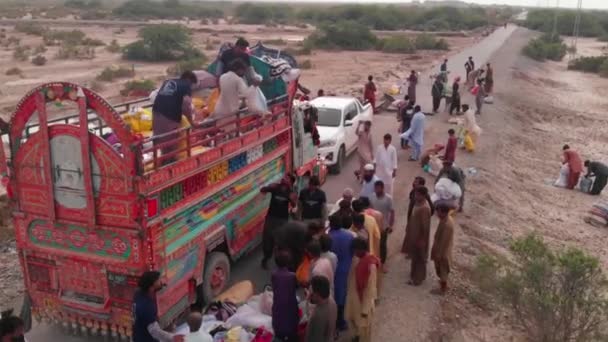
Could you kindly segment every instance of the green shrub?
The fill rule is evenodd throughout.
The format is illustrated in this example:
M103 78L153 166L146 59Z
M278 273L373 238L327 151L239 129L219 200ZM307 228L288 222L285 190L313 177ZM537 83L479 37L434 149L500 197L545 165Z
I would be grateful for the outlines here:
M111 82L118 78L129 78L135 76L135 72L132 67L126 67L120 66L118 67L106 67L98 76L97 74L96 80L106 82Z
M195 58L187 60L177 62L174 66L169 67L166 72L170 76L179 76L185 71L199 70L202 69L206 62L206 58L202 57L198 57L200 58Z
M608 33L606 34L601 35L603 36L598 37L598 41L603 42L608 42Z
M367 26L353 21L343 21L333 24L324 24L309 36L305 39L304 45L312 48L331 49L358 50L368 50L376 47L378 39L370 30Z
M567 52L567 47L559 36L554 36L550 34L545 34L540 37L530 40L523 50L523 53L527 56L538 61L544 61L548 59L555 61L561 61Z
M149 92L153 91L156 87L156 83L151 80L143 79L145 80L137 80L129 81L125 84L120 92L122 96L128 96L134 92L141 93Z
M416 49L427 50L449 50L449 45L445 39L437 39L435 36L427 34L421 34L416 37L415 41L415 45Z
M32 64L38 66L42 66L46 64L47 60L45 56L41 55L36 55L38 56L33 57L31 61Z
M22 76L22 70L16 67L15 67L8 69L5 73L5 75L10 76Z
M24 33L29 35L42 36L48 31L48 29L37 23L31 22L20 22L15 25L14 29L19 32Z
M81 44L87 46L97 47L101 46L105 46L105 43L102 41L98 39L88 38L86 38L82 40Z
M604 60L604 61L599 68L599 75L603 77L608 78L608 58Z
M394 36L387 38L383 39L380 43L379 49L384 52L391 53L414 53L416 50L416 46L414 42L410 39L406 37L402 36Z
M85 33L79 30L63 31L52 30L44 33L43 40L46 45L59 45L63 43L73 45L84 45L83 42L86 37Z
M141 39L126 46L123 51L123 58L129 60L152 61L150 62L185 60L196 58L203 57L202 52L192 46L190 34L188 29L181 25L163 24L144 27L138 32Z
M603 63L608 60L608 56L596 56L592 57L580 57L573 60L569 62L568 67L569 70L574 70L586 72L598 73Z
M510 247L515 259L513 262L503 261L491 256L484 255L478 259L474 272L474 278L478 283L481 293L485 295L487 300L495 300L501 307L505 306L513 312L515 320L523 327L530 341L556 342L569 341L605 341L607 336L608 310L608 285L598 259L580 250L572 248L555 251L548 247L539 236L532 234L514 241Z
M106 48L107 51L111 53L118 53L122 51L122 49L121 47L115 39L111 41L111 42Z

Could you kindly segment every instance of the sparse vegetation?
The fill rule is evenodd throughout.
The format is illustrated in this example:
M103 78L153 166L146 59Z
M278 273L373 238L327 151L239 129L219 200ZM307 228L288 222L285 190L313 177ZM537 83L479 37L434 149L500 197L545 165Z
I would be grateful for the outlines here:
M22 70L16 67L15 67L8 69L5 73L5 75L10 76L22 76Z
M115 39L113 40L112 40L110 44L106 46L106 50L111 53L118 53L122 51L122 49L121 47Z
M170 76L176 76L181 75L184 71L191 70L198 70L203 68L207 58L201 57L198 58L194 58L187 60L177 62L174 66L168 68L166 72Z
M54 46L64 44L76 45L91 46L101 46L105 45L103 42L97 39L88 38L85 33L80 30L62 31L55 30L53 31L48 31L43 34L43 40L46 45Z
M501 21L511 17L513 13L511 9L492 9L475 6L467 8L445 7L424 7L388 5L361 5L357 4L339 5L328 7L316 7L308 6L295 11L292 6L272 4L256 4L246 3L236 7L234 15L238 22L248 24L297 24L301 26L307 23L315 25L328 24L344 21L354 21L371 29L380 30L401 30L408 29L428 31L446 31L467 30L482 27L494 22Z
M154 81L145 79L143 80L138 80L128 81L120 92L122 96L146 96L157 87Z
M224 13L220 8L215 5L204 4L200 3L188 3L177 0L151 1L152 0L129 0L113 10L112 14L118 18L135 20L156 19L179 19L188 18L192 19L209 18L220 18L224 17Z
M152 61L150 62L163 61L169 61L186 60L203 57L203 53L193 47L189 31L187 28L181 25L165 24L144 27L138 32L141 39L126 46L123 51L123 58L129 60Z
M311 61L309 60L304 60L298 64L299 68L305 70L312 69L313 66Z
M568 64L568 69L573 70L587 72L596 73L603 77L608 77L608 55L603 55L605 56L580 57L572 61Z
M561 61L567 52L567 47L559 36L550 34L543 34L541 37L530 40L523 50L523 53L527 56L538 61L544 61L548 59L555 61Z
M14 28L16 31L30 35L39 36L43 36L48 30L48 28L46 28L39 24L34 22L29 22L23 21L25 22L20 22L16 24Z
M106 67L98 76L97 74L96 80L106 82L111 82L119 78L129 78L135 76L135 72L132 67L116 66L111 67Z
M35 48L33 53L36 54L41 54L47 52L47 49L45 45L40 45Z
M438 40L435 36L428 34L424 33L417 36L415 40L415 48L422 50L449 50L449 45L446 40L442 38Z
M55 57L58 59L93 59L96 55L94 47L84 46L79 46L64 44L59 48Z
M414 53L416 50L416 46L414 42L410 39L406 37L402 36L394 36L382 40L378 46L379 50L389 53Z
M579 30L581 36L590 37L600 37L608 33L608 12L604 11L582 11ZM526 20L522 23L528 28L548 33L553 32L553 28L556 11L555 9L538 9L529 11ZM572 10L557 10L557 33L563 35L572 35L576 16L576 11Z
M478 282L481 297L485 302L493 301L502 307L506 307L514 313L514 318L524 329L531 341L555 342L570 341L605 341L608 336L607 326L608 320L608 283L597 258L593 257L578 249L568 248L554 251L538 236L533 234L516 240L510 245L514 258L513 262L485 255L478 259L473 278Z
M321 26L304 41L304 46L308 46L313 48L330 49L359 50L368 50L376 47L378 39L370 30L367 26L353 21L342 21L334 24L325 24Z
M17 61L26 61L29 57L29 47L25 46L17 46L13 53L13 58Z
M45 56L41 55L37 55L31 59L31 63L36 66L42 66L46 64L47 60Z
M263 41L264 44L273 45L278 45L282 46L287 44L287 41L284 40L279 38L280 39L271 39Z

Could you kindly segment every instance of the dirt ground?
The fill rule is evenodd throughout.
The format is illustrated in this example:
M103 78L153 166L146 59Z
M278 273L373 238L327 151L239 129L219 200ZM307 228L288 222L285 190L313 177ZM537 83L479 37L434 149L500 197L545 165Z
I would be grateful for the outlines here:
M608 105L604 90L608 81L595 75L566 71L567 61L539 63L519 55L518 51L532 34L521 28L494 58L496 84L495 89L495 104L488 106L478 121L483 131L476 154L464 156L462 164L468 167L476 167L479 173L467 182L468 207L464 215L457 219L460 226L455 251L455 289L443 302L437 320L439 329L431 335L435 341L523 341L523 335L513 324L508 312L497 312L483 309L473 296L472 285L468 276L476 257L482 253L506 255L510 239L532 232L538 233L552 246L575 246L599 258L605 269L608 265L608 253L605 247L608 240L608 232L583 223L583 215L595 202L607 199L606 191L598 198L574 191L557 188L552 185L559 173L562 146L567 143L581 154L581 158L608 162L606 155L608 120L605 110ZM603 46L592 40L579 41L579 49L585 55L600 54Z

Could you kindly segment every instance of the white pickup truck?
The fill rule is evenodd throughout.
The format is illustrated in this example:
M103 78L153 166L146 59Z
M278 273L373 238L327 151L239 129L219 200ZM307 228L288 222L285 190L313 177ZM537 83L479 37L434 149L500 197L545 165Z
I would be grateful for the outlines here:
M358 99L351 97L339 97L327 96L316 98L310 102L318 111L318 118L317 127L320 137L320 145L318 151L321 156L332 173L339 174L344 164L347 156L357 148L357 139L356 130L357 126L360 121L373 121L373 111L370 104L363 105Z

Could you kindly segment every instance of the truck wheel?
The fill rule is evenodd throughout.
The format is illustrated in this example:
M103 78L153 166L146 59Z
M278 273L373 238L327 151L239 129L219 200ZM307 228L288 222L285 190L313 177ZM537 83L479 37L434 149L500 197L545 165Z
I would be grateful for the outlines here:
M216 297L224 291L230 279L230 262L228 256L222 252L213 252L207 255L205 264L202 287L203 303L209 303Z
M345 151L344 146L341 146L339 151L338 154L337 159L335 164L331 166L330 171L334 174L339 174L341 171L344 165L345 159Z

